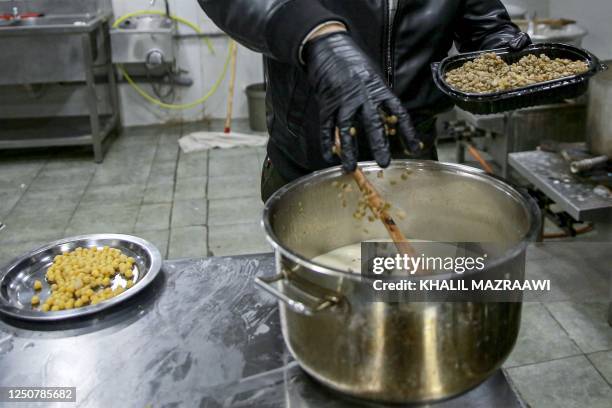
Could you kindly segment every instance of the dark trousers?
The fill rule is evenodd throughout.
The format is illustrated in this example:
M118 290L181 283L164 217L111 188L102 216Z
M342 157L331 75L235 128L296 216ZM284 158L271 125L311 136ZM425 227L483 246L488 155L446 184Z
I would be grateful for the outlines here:
M435 118L430 118L419 123L415 127L420 140L424 141L425 149L418 154L406 155L403 151L402 147L397 143L391 143L391 150L393 159L438 160L437 150L435 145L436 135L436 122ZM264 203L278 190L290 182L284 179L269 158L267 156L262 167L261 186L261 197Z

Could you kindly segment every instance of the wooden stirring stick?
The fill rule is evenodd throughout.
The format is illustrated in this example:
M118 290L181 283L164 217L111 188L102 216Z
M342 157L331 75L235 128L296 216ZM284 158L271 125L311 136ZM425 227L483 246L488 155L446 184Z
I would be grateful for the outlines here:
M416 252L401 231L386 208L386 203L358 166L355 171L350 173L361 191L367 199L369 208L374 215L378 215L382 223L383 223L400 254L405 254L412 257L416 257ZM340 137L340 131L336 127L335 134L335 153L339 156L341 152Z

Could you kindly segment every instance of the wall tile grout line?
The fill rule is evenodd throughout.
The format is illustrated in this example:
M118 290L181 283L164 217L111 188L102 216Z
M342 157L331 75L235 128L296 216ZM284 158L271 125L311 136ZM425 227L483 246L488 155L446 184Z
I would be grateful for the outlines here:
M540 302L540 303L553 320L560 326L563 331L571 341L576 347L579 350L584 354L586 355L585 351L581 348L571 335L567 329L565 327L554 315L549 309L546 305L546 303Z
M90 178L88 182L84 188L72 213L63 231L63 235L66 236L69 227L73 219L81 204L86 192L89 188L93 181L95 175L97 171L101 168L101 164L100 163L96 163L96 167L94 171L91 173Z
M536 362L516 365L505 367L502 368L505 370L510 370L542 364L566 359L571 358L583 356L584 357L588 357L585 353L581 352L580 353L568 355L567 356L552 358L552 359Z
M144 183L144 189L143 194L140 200L139 205L138 212L136 216L135 222L132 228L132 233L136 235L136 227L138 224L138 220L141 214L145 199L147 186L152 173L153 166L155 162L155 158L160 147L161 136L159 136L155 147L155 151L153 155L153 159L149 168L148 174L145 182Z
M518 387L515 383L514 380L511 375L506 369L501 369L504 371L504 375L508 382L510 387L516 394L520 402L521 406L528 407L530 406L526 403L526 399L525 397L520 391Z
M18 200L13 205L7 213L5 218L8 219L9 217L18 205L23 199L25 195L29 190L36 179L38 178L49 161L49 158L47 157L42 165L30 182L22 192Z
M164 260L168 258L170 253L172 232L172 225L175 199L177 182L178 172L178 165L180 158L182 152L179 145L179 149L175 159L173 177L172 194L172 198L169 217L168 236L166 242L166 252L164 256ZM179 133L179 138L183 136L183 125L181 122ZM158 149L159 147L159 143L161 143L162 137L158 142Z
M593 365L588 357L589 356L584 353L580 353L578 354L570 355L562 357L554 358L547 360L539 362L523 364L510 367L503 367L503 369L507 371L516 369L543 364L546 364L552 362L559 361L572 358L581 357L581 356L587 359L589 363L589 364Z
M585 355L589 363L597 372L609 386L612 390L612 382L608 381L608 380L606 377L600 370L593 362L588 354ZM590 353L593 354L595 353Z
M210 162L211 164L210 150L206 150L206 159L207 161L206 166L207 170L206 172L205 197L204 197L206 209L206 218L205 222L206 236L206 253L209 257L213 255L211 250L210 241L210 228L209 224L210 210L210 201L208 196L209 192L210 174Z
M594 369L597 374L610 389L612 389L612 383L610 383L599 369L593 363L589 357L589 355L585 353L557 358L552 359L536 363L525 364L511 367L504 367L503 369L506 373L507 378L511 384L512 388L520 395L523 401L526 401L525 397L522 395L514 383L511 371L515 369L538 365L543 364L547 364L551 362L559 361L567 359L579 357L581 356L585 358L589 366Z
M246 222L239 222L224 224L213 224L212 227L221 227L223 228L233 226L244 225L259 224L261 220L259 219L255 220ZM208 227L211 225L207 224L205 225Z

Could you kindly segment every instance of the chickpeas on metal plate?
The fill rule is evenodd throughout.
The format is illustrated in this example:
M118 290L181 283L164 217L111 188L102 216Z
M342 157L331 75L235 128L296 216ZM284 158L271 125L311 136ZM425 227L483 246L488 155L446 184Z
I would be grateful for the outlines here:
M35 307L41 304L40 310L44 312L67 310L96 304L119 295L134 285L134 269L135 259L127 256L118 249L106 247L77 248L73 251L56 256L53 263L47 271L45 277L51 288L51 295L43 301L39 295L34 295L31 300L31 304ZM43 287L41 281L36 281L32 287L37 291ZM117 276L122 278L124 285L117 284Z

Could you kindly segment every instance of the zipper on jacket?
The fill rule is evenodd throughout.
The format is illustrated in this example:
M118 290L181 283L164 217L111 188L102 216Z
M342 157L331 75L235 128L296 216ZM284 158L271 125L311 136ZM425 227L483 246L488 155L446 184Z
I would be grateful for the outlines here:
M393 87L393 37L394 23L397 12L399 0L387 0L387 29L386 38L387 38L385 62L385 71L387 85L391 88Z

